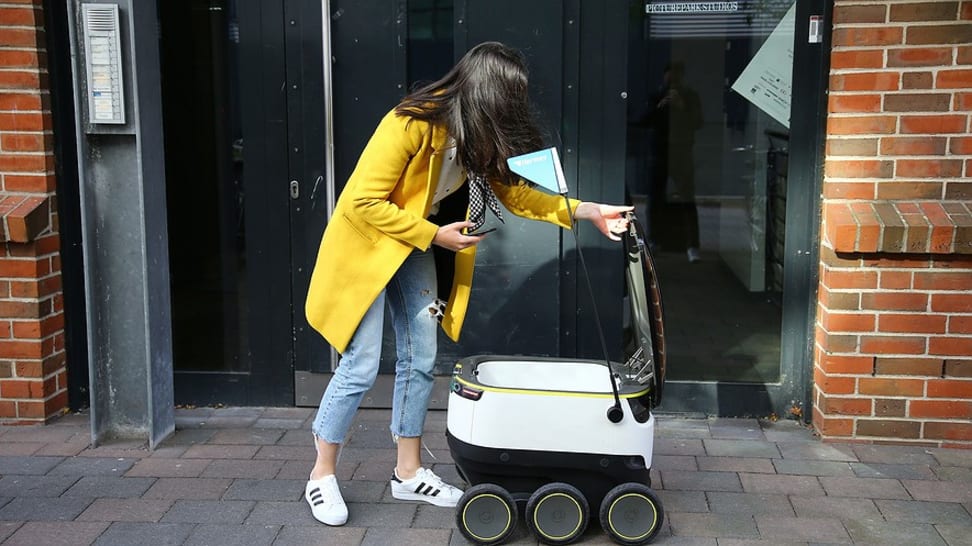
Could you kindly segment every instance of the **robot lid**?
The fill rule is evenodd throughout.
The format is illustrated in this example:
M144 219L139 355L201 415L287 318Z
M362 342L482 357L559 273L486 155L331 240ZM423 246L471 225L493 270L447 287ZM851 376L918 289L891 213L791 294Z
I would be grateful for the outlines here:
M656 270L644 236L644 230L633 214L629 214L629 228L622 236L626 261L626 272L625 277L628 302L630 306L624 325L625 361L621 374L623 383L636 382L643 385L650 385L652 408L660 403L664 383L666 359L662 300Z

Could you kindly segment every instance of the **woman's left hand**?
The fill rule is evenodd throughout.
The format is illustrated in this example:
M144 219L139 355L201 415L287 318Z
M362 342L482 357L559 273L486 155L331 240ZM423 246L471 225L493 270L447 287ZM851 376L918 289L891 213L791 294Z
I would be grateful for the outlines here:
M610 205L588 202L581 202L574 212L575 219L581 219L591 221L597 229L610 239L616 241L620 240L619 234L624 232L628 227L628 219L622 214L633 210L633 206L622 206Z

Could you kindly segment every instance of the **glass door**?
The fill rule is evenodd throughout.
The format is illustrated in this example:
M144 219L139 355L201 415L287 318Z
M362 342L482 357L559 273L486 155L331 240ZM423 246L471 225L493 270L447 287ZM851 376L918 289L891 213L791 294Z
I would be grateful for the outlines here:
M703 412L714 414L769 413L773 406L767 386L780 384L784 325L783 266L786 251L786 215L789 126L794 38L795 3L791 0L706 2L657 1L632 2L629 32L629 101L626 187L646 226L664 297L669 390L662 410Z

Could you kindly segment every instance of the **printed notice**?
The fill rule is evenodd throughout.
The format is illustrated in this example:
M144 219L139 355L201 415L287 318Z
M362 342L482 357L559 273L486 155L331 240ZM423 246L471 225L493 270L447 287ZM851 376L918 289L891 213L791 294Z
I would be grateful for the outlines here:
M794 28L796 3L793 4L744 70L733 84L731 88L789 129L792 83Z

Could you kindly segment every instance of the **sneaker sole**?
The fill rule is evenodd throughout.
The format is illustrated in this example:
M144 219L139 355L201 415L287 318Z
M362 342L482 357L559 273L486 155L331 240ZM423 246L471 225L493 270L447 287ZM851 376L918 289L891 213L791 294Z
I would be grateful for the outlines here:
M458 503L458 500L454 501L444 498L432 497L411 492L401 492L391 491L394 499L406 501L420 501L425 502L442 507L456 507Z

